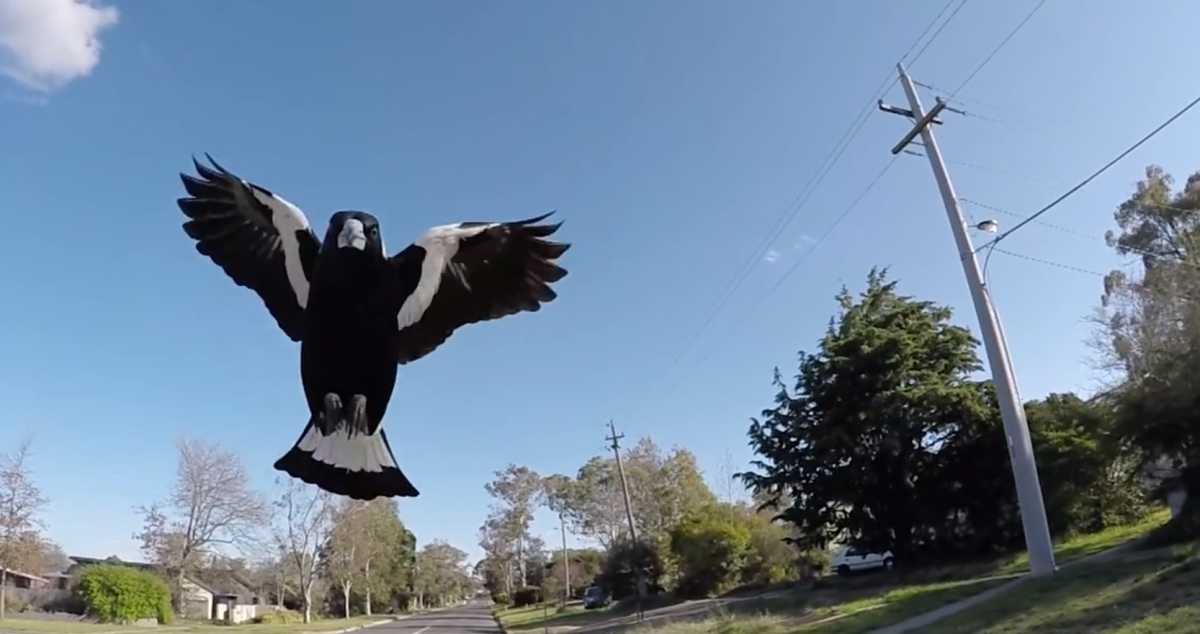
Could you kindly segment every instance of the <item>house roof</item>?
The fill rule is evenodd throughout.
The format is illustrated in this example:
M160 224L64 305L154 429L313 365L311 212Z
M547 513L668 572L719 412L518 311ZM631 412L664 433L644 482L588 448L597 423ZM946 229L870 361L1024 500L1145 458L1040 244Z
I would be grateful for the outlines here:
M7 568L0 568L6 575L13 576L17 576L37 581L47 581L47 579L42 576Z
M229 595L236 596L250 592L253 585L242 575L235 571L216 569L205 569L187 575L187 580L215 595ZM79 565L112 564L147 570L155 570L156 566L150 563L125 561L114 556L106 558L99 558L76 556L68 556L72 567Z

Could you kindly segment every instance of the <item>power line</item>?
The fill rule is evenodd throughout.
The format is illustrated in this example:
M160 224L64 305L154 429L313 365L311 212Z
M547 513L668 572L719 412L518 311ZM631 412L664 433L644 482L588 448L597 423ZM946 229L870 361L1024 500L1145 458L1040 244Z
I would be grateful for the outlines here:
M1028 214L1023 214L991 205L983 203L970 199L960 197L959 201L964 204L1021 219L1029 218ZM1034 224L1042 226L1090 240L1103 242L1105 239L1101 236L1085 233L1066 227L1040 220L1034 220Z
M998 248L993 248L992 252L998 253L1036 263L1050 266L1062 269L1101 277L1105 277L1104 273L1078 267L1071 265L1014 252Z
M695 327L691 329L679 351L673 358L664 372L665 377L690 350L734 296L769 249L795 218L862 130L878 101L896 81L889 70L868 101L796 196L776 222L730 279L717 294L714 301L702 314ZM902 56L902 60L906 59L917 47L956 1L959 5L932 35L914 58L919 57L938 36L968 0L949 0L912 43ZM632 416L645 398L638 400L627 416Z
M1169 126L1200 103L1200 95L1188 104L1135 143L1118 155L1092 174L1041 209L1032 214L1012 228L1004 232L988 243L976 249L976 253L983 248L996 244L1051 210L1070 197L1118 163Z
M920 50L909 61L910 64L915 64L922 55L937 38L951 21L953 20L969 0L962 0L959 4L947 18L939 27ZM922 37L950 6L956 0L951 0L934 19L922 34ZM900 61L905 61L903 56ZM921 36L918 39L919 42Z
M951 93L950 98L959 92L985 67L989 64L992 60L1009 42L1047 2L1047 0L1041 0L1024 18L992 51L963 81L958 88Z
M833 232L859 204L865 197L882 179L895 163L898 157L894 156L883 169L879 172L815 242L811 246L759 300L730 328L706 354L698 360L684 376L663 394L662 398L666 398L682 385L719 349L729 340L732 335L744 325L755 313L783 284Z

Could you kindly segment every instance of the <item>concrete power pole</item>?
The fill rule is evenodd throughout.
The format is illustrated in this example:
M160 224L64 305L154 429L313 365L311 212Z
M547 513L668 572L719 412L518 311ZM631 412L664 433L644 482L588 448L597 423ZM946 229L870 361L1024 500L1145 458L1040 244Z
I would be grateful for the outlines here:
M892 150L892 154L900 154L919 135L935 177L954 236L980 326L980 332L986 351L1005 429L1032 573L1036 576L1052 575L1057 569L1032 444L1023 406L1017 391L1002 330L974 253L974 249L948 173L930 125L942 123L935 117L948 106L941 98L929 112L925 112L912 81L901 64L897 64L900 80L909 102L909 110L880 103L879 108L885 112L903 115L914 121L914 126Z
M629 491L628 484L623 467L623 463L620 451L619 440L624 438L624 434L618 434L612 421L610 420L609 427L611 435L605 439L612 443L611 448L613 451L620 481L622 487L624 503L631 539L636 542L637 538L637 531L634 516L632 512L631 499Z
M605 438L613 443L611 444L622 488L625 508L631 540L635 544L638 538L635 520L632 511L631 499L627 480L620 451L619 440L625 436L616 432L614 423L610 420L609 424L610 436ZM643 605L647 592L645 574L641 567L636 567L637 621L641 622L643 618Z
M567 544L567 532L564 514L559 512L560 530L562 537L563 564L564 566L564 601L563 605L565 606L569 603L571 596L571 582L569 566L570 563L569 552Z

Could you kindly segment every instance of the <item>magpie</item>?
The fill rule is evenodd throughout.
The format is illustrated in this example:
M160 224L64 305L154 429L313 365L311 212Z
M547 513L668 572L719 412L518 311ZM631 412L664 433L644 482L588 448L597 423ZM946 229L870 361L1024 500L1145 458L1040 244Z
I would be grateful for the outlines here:
M421 359L442 345L460 326L535 311L558 296L550 286L568 274L557 262L571 245L549 241L562 223L542 224L552 213L517 222L465 222L431 228L398 254L388 257L377 218L360 210L333 213L323 239L318 238L301 209L262 187L234 175L206 154L208 166L192 158L197 176L180 173L187 195L176 202L187 219L182 227L200 253L221 268L238 285L255 291L283 333L301 346L300 372L310 415L306 427L292 448L273 465L275 469L332 493L364 501L381 497L417 497L419 492L400 469L382 427L400 366Z

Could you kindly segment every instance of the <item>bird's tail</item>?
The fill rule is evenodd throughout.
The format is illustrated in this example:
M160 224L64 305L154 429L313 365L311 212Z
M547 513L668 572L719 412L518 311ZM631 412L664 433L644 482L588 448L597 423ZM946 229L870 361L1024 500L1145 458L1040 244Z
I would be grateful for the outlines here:
M359 500L370 500L379 497L417 497L419 492L399 468L382 427L377 428L374 434L356 430L344 420L337 426L321 426L318 417L313 416L293 448L274 463L274 468L326 491ZM332 429L328 435L323 429Z

